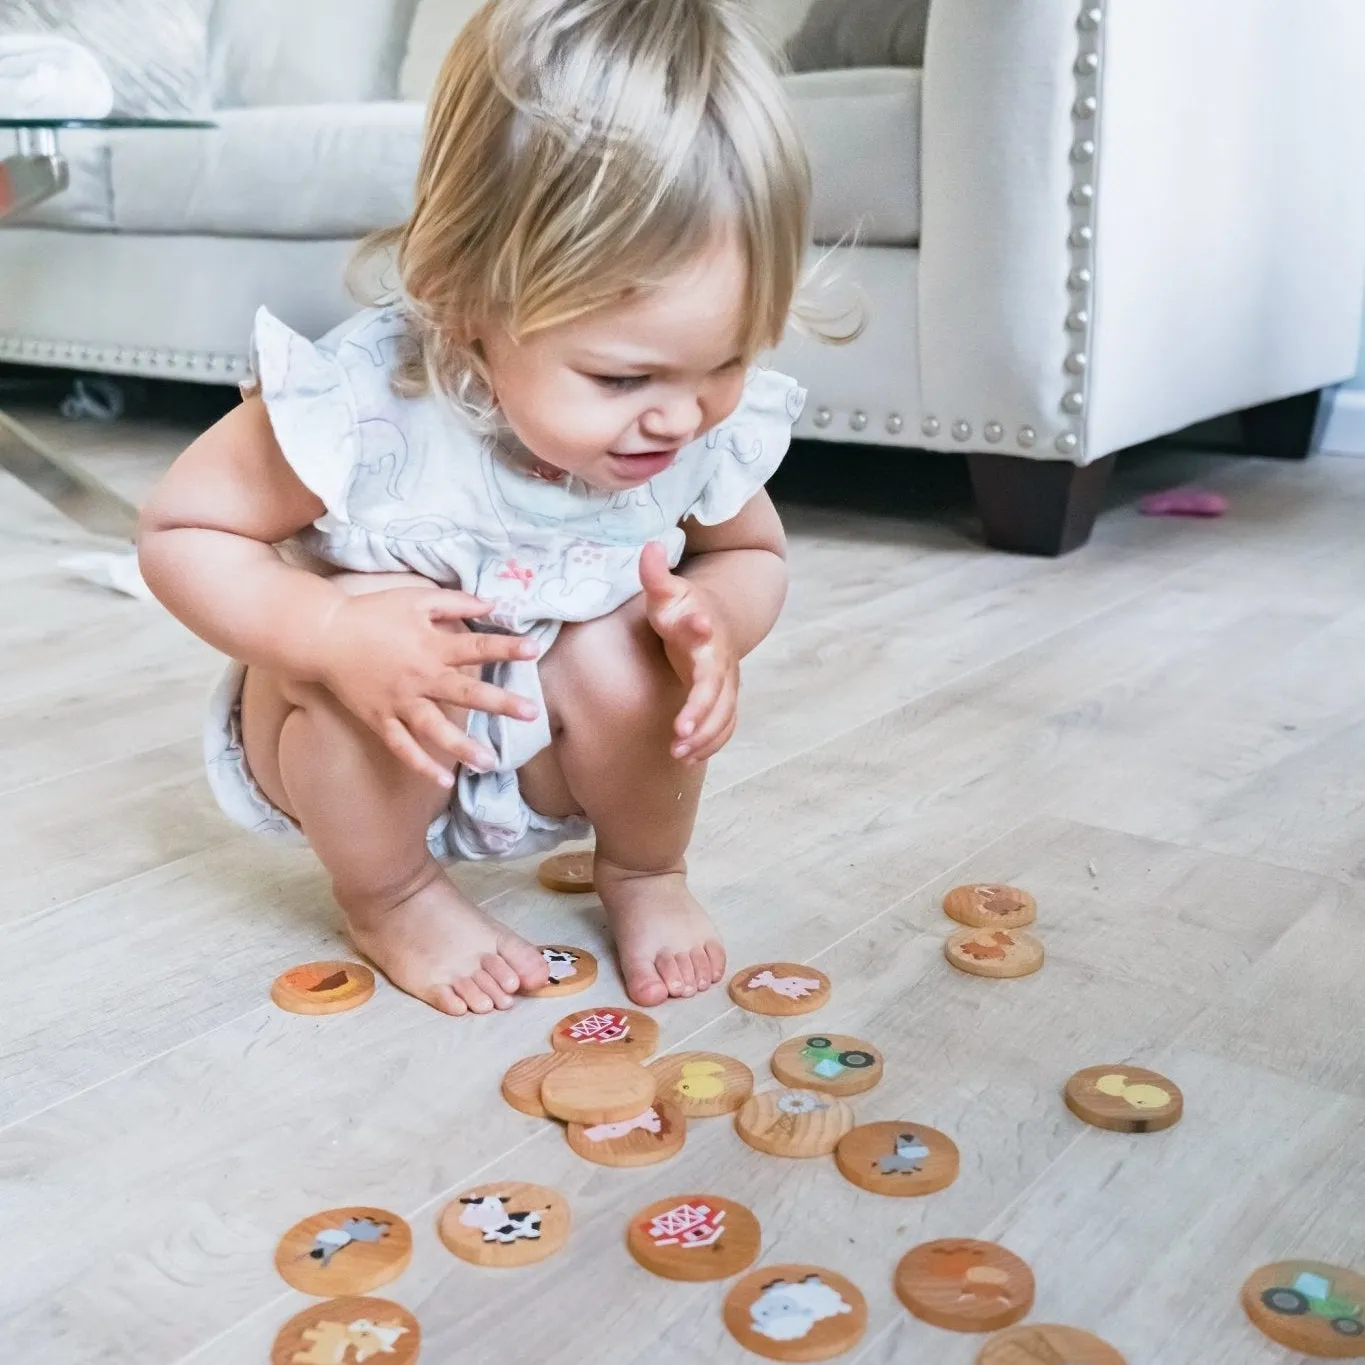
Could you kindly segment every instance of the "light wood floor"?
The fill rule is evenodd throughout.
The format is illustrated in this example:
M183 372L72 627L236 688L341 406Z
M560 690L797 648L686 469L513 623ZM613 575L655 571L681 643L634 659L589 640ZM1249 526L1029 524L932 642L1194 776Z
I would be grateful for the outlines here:
M734 965L774 957L818 962L836 982L832 1003L804 1024L866 1036L886 1050L885 1083L854 1102L860 1117L917 1119L950 1132L963 1150L962 1178L941 1195L901 1202L856 1192L827 1161L786 1163L749 1151L723 1119L695 1124L680 1158L651 1170L608 1171L577 1159L557 1132L502 1105L496 1081L511 1060L539 1050L564 1004L524 1002L509 1017L453 1023L385 986L364 1010L315 1022L273 1009L266 988L286 965L344 950L325 884L310 856L252 843L216 815L200 777L198 724L215 659L162 613L72 580L56 562L89 541L13 482L0 483L0 1313L5 1360L34 1365L254 1365L301 1300L272 1270L274 1242L298 1218L332 1205L377 1204L407 1216L417 1239L412 1269L384 1291L420 1316L427 1359L657 1365L745 1360L719 1323L724 1286L671 1284L637 1269L622 1245L627 1215L657 1197L704 1188L742 1198L761 1217L767 1262L808 1260L850 1275L870 1299L870 1329L854 1358L872 1365L967 1365L981 1344L911 1320L890 1293L894 1261L916 1241L953 1234L999 1239L1031 1262L1038 1278L1037 1319L1089 1326L1140 1365L1272 1365L1292 1358L1251 1330L1236 1302L1241 1279L1261 1262L1292 1256L1365 1261L1365 462L1320 459L1304 466L1172 455L1127 471L1089 549L1059 562L1013 559L980 551L948 520L902 521L806 510L791 513L793 599L778 629L749 666L742 733L714 765L693 858L696 884L720 917ZM443 1203L466 1186L505 1176L558 1186L572 1201L576 1227L567 1253L526 1272L482 1272L447 1255L433 1229ZM998 984L957 975L941 959L943 889L968 879L1015 880L1037 894L1049 964L1034 978ZM1073 1069L1123 1059L1154 1067L1182 1084L1187 1118L1168 1133L1131 1138L1084 1128L1058 1098ZM597 908L539 891L527 866L473 868L467 884L526 935L607 950ZM731 1051L758 1070L790 1026L739 1013L717 992L658 1010L664 1044ZM59 429L44 427L135 497L188 433L147 424ZM1135 490L1196 476L1232 497L1232 515L1215 524L1144 520L1133 509ZM592 999L624 1000L612 970Z

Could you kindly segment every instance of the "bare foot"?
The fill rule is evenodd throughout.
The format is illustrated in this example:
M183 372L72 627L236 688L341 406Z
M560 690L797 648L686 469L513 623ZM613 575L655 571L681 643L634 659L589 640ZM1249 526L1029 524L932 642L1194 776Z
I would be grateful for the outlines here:
M487 1013L512 1007L512 996L522 988L535 990L549 982L548 967L538 949L485 914L461 894L437 863L431 862L427 879L395 904L341 903L356 947L379 966L395 985L447 1014Z
M628 994L634 1002L655 1007L670 997L691 997L723 978L726 957L709 917L689 891L682 869L661 873L639 873L612 865L599 854L595 860L594 879L616 942Z

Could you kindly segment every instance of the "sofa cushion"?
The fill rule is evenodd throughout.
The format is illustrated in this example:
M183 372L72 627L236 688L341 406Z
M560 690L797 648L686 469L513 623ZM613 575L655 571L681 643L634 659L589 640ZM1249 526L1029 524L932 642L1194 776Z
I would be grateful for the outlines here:
M426 101L442 62L459 31L473 14L482 6L483 0L418 0L399 83L400 98ZM782 45L800 27L813 0L749 0L759 23L775 44Z
M210 79L214 105L221 109L249 106L318 104L394 99L416 0L217 0L209 28Z
M813 224L816 241L836 242L856 234L864 245L912 246L918 239L920 224L920 168L922 71L905 69L863 69L804 73L787 77L796 118L810 155L814 183Z
M799 30L791 36L787 50L793 67L797 72L851 67L902 66L920 68L924 63L929 0L816 0Z
M222 236L349 238L401 221L409 211L423 132L425 107L415 101L220 110L214 130L145 130L120 132L80 144L72 190L41 207L25 221L150 233L204 233ZM797 119L811 153L815 186L813 220L817 241L835 242L857 233L866 244L907 245L918 239L920 72L907 70L867 69L809 73L787 77Z

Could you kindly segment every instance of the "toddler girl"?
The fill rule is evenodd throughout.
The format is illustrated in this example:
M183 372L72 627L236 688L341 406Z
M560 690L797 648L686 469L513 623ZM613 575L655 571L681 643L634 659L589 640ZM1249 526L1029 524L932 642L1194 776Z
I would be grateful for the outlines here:
M377 241L397 253L398 301L357 315L314 345L261 310L253 339L256 391L179 457L145 510L139 553L148 585L189 628L236 660L216 695L207 744L210 784L226 813L258 832L307 839L327 868L356 945L399 986L451 1015L501 1009L549 976L539 951L461 896L436 859L520 856L596 831L595 877L632 999L645 1006L704 990L724 976L725 951L684 877L705 763L734 730L741 661L771 630L785 594L784 532L763 486L783 456L805 395L793 380L750 363L785 330L807 240L809 170L771 61L738 0L493 0L464 29L445 62L430 110L412 218ZM273 548L292 539L311 555L312 569Z

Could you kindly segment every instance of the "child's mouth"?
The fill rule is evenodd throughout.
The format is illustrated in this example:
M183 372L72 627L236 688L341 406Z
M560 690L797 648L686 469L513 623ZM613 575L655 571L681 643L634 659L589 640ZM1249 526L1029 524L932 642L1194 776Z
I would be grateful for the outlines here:
M633 479L647 480L660 474L672 464L678 452L677 447L625 454L610 452L611 458L617 469L627 477Z

